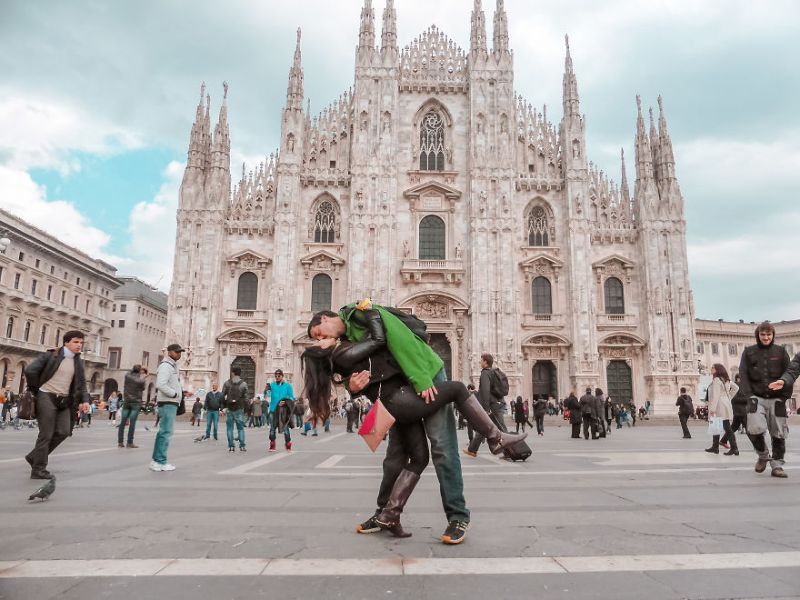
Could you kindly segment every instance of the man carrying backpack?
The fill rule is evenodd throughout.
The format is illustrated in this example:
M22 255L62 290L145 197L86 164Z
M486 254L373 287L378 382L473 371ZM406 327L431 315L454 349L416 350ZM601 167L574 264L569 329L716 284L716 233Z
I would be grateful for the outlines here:
M683 433L683 439L689 439L692 437L687 425L688 419L694 414L694 409L692 399L687 393L685 387L680 387L680 394L676 401L676 405L678 408L678 414Z
M237 428L240 452L246 452L245 439L244 416L244 409L249 400L249 392L247 383L240 378L241 373L241 369L235 365L231 369L231 378L224 383L222 391L222 404L227 411L226 422L227 436L229 452L235 452L235 448L233 432L234 422Z
M493 368L494 359L491 354L483 353L480 360L481 372L478 390L478 398L481 404L501 431L508 432L504 420L506 409L504 397L508 392L508 382L504 373L498 369ZM476 432L464 453L469 456L476 457L478 450L486 438Z

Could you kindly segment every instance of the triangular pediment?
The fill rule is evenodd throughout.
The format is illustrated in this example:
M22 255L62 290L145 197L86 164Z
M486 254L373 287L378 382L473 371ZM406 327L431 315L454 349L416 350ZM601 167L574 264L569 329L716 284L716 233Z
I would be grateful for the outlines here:
M326 250L317 250L300 258L300 263L309 265L321 259L330 261L331 265L339 266L344 265L346 261L340 256Z
M226 260L227 263L239 263L243 264L250 263L256 265L267 264L271 264L272 259L251 250L245 250L230 256Z
M549 254L542 252L534 254L525 260L520 262L519 265L521 268L530 267L534 267L538 265L543 264L555 269L560 269L563 265L563 261Z
M254 328L237 328L233 329L229 329L218 336L217 341L222 342L245 343L266 343L267 341L263 334Z
M407 198L417 199L424 196L429 195L443 196L449 200L454 200L461 197L461 191L457 189L437 181L428 181L414 186L404 191L404 196Z
M621 255L615 253L596 261L592 265L593 268L608 266L616 262L620 263L623 268L627 269L631 269L635 267L635 263L629 259Z

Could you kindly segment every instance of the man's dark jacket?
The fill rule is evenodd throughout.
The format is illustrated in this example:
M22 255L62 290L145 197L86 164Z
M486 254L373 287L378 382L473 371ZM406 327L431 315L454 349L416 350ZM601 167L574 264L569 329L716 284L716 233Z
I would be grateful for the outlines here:
M139 405L142 401L142 397L145 386L145 376L141 373L135 373L131 371L125 374L123 389L123 400L126 406Z
M222 396L222 392L218 391L210 391L205 395L204 407L206 411L217 411L221 408Z
M564 404L565 408L570 411L570 424L577 424L581 422L581 406L579 400L575 396L571 394L566 400Z
M35 395L41 387L54 376L64 358L64 349L62 348L52 349L42 353L25 368L25 375L28 387ZM78 404L91 401L86 386L84 364L78 353L74 357L74 374L70 385L69 396L69 402L75 410Z
M676 399L676 404L679 408L678 415L686 415L688 416L693 414L693 405L691 396L687 394L682 394Z
M595 411L594 407L595 403L595 396L590 393L585 393L580 399L580 409L582 414L585 415L594 416Z
M793 385L785 385L781 390L773 391L768 388L769 384L782 378L790 363L789 355L782 346L776 344L773 335L773 341L768 345L762 345L756 332L757 343L745 348L741 358L739 370L740 380L740 392L746 398L753 396L764 398L776 398L780 400L775 407L776 416L783 417L787 416L785 400L791 397Z

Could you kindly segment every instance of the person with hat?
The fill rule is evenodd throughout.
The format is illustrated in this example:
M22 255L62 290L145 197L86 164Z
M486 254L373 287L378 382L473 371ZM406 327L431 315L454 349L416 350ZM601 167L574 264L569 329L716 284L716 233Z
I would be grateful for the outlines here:
M276 452L276 437L277 431L283 432L285 441L285 449L291 452L292 444L290 431L294 406L294 397L292 385L284 381L284 375L282 369L277 369L274 374L276 379L270 386L270 419L269 452Z
M177 363L185 350L178 344L170 344L167 348L167 355L158 366L156 378L158 416L160 421L160 427L155 440L150 469L157 472L175 470L175 466L167 462L167 454L169 445L174 429L174 424L179 406L184 394L180 381ZM189 396L194 395L188 391L185 395Z

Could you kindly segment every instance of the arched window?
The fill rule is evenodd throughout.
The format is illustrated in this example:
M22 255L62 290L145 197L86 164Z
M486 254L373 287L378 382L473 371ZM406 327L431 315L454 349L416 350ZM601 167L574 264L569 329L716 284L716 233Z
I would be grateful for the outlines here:
M15 321L13 316L8 318L6 332L6 337L10 339L11 337L12 339L14 324Z
M334 243L336 213L332 203L328 201L324 201L320 203L315 215L314 230L314 242L319 243Z
M625 314L623 283L617 278L611 277L606 280L604 285L606 314Z
M528 246L549 246L549 236L547 216L545 210L542 206L535 206L531 211L528 218Z
M532 310L534 314L552 314L552 303L551 284L549 280L543 276L539 276L534 279L532 283Z
M444 143L444 122L441 116L435 111L431 110L426 113L422 120L420 127L420 170L427 171L443 171L445 166Z
M312 281L311 308L312 314L324 310L331 310L332 300L332 280L327 274L317 274Z
M24 328L23 339L25 342L29 341L31 326L31 321L26 321Z
M258 283L258 278L253 272L246 272L240 276L238 282L237 305L237 310L256 310L257 305Z
M440 218L434 215L430 215L423 218L419 226L419 259L424 260L443 260L446 258L445 222Z

